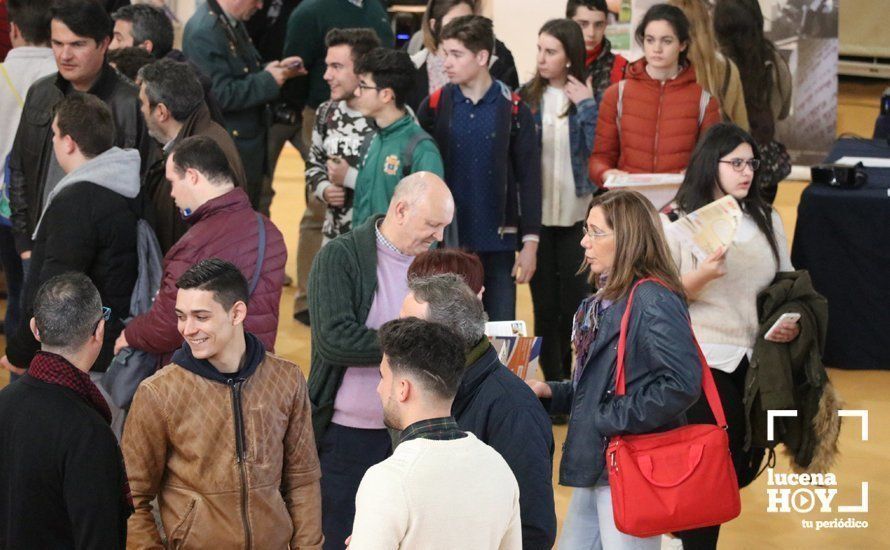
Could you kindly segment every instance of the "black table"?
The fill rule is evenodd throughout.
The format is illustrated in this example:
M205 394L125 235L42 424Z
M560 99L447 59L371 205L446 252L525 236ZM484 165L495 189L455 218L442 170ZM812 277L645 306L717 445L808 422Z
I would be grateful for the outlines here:
M829 300L829 323L824 359L825 365L847 369L890 369L890 193L890 169L867 168L870 183L859 189L847 190L811 185L804 190L800 201L792 251L792 261L796 269L806 269L810 272L815 289ZM842 139L835 144L825 162L832 162L844 156L877 157L890 158L890 148L885 141Z

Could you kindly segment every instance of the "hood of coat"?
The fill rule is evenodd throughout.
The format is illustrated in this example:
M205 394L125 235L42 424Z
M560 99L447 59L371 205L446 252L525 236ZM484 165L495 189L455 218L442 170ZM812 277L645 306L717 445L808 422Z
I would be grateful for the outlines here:
M644 57L628 65L625 78L658 84L658 81L652 78L646 70L647 63ZM674 86L687 84L696 82L696 74L693 66L687 62L680 70L676 77L667 81L667 85Z
M140 188L140 153L136 150L113 147L105 152L91 159L62 178L49 195L44 206L32 236L35 239L44 215L55 197L67 187L76 183L87 182L103 187L129 199L133 199L138 195Z
M183 342L182 347L174 353L172 361L183 368L203 378L227 385L229 378L214 367L208 360L195 358L187 342ZM265 349L261 341L251 333L244 332L246 347L242 365L235 379L244 380L252 376L265 357Z

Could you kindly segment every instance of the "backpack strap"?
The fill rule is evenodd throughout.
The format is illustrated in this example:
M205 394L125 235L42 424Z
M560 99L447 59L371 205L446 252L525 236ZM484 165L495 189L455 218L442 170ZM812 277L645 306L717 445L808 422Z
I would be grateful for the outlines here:
M621 135L621 121L623 109L623 98L625 85L627 81L626 80L622 80L618 82L618 97L616 107L616 123L619 139L620 141Z
M13 93L20 108L24 106L24 101L21 96L19 92L14 85L12 81L6 68L4 63L0 63L0 72L2 72L4 79L9 87Z
M711 98L711 94L702 88L700 98L699 111L698 122L698 126L701 127L704 118L706 113L706 110Z
M433 111L437 111L441 97L443 88L438 88L430 95L429 102L429 106Z
M416 148L421 142L429 140L435 143L432 137L427 132L420 130L413 135L408 141L402 154L402 178L406 177L412 173L414 152Z
M249 285L249 296L252 295L258 284L262 270L264 260L266 244L266 230L262 214L255 212L258 224L259 241L256 267Z

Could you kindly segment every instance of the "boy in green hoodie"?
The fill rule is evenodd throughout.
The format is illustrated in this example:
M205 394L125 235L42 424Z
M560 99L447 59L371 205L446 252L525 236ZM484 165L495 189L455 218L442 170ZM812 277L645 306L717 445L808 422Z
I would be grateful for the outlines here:
M412 114L407 111L405 102L413 82L414 67L408 55L403 52L382 48L376 48L363 57L355 71L360 80L356 92L356 108L364 115L374 120L379 130L371 139L357 176L354 200L353 227L357 227L372 215L386 213L395 187L400 180L412 173L426 171L444 178L444 169L441 156L435 142L418 124Z

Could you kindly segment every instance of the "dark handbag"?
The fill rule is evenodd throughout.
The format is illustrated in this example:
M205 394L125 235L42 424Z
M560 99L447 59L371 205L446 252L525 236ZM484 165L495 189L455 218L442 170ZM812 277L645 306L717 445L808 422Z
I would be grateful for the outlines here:
M611 438L607 451L608 474L615 525L619 531L638 537L646 537L725 523L739 515L741 507L738 482L729 449L726 420L714 380L702 353L698 348L698 364L689 367L702 370L702 388L717 424L692 424L667 431L637 435L618 435ZM648 281L664 285L659 279L647 278L637 282L631 291L621 324L617 357L615 396L625 396L626 374L625 362L628 326L635 291L639 284Z
M790 156L785 146L781 143L773 139L758 147L761 161L759 182L761 194L765 200L771 204L776 196L778 184L790 174L792 165Z

